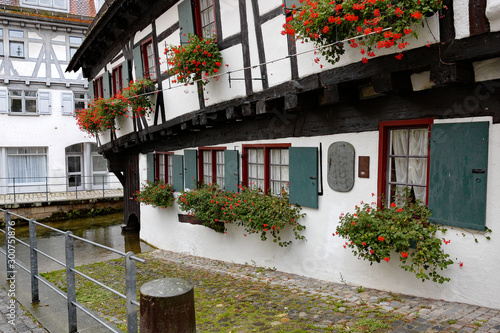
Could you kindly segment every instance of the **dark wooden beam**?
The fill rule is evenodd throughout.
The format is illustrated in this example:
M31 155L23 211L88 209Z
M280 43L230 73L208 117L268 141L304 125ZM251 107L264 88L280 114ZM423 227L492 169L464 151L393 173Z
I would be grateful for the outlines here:
M431 74L430 78L436 85L459 84L468 84L474 82L474 72L472 64L455 63L455 64L446 65L444 64L438 64L431 66Z
M470 34L471 36L485 33L490 31L490 28L488 19L486 16L486 10L487 0L469 0L469 22Z
M453 0L443 0L443 7L441 10L439 22L440 28L440 38L441 42L449 42L455 39L454 17L453 6Z
M322 92L318 94L319 100L320 101L318 101L320 105L331 105L339 102L340 99L338 87L337 85L327 85L329 86L325 86Z
M246 117L255 115L255 110L250 103L246 102L241 105L241 114Z
M296 94L285 94L284 99L284 109L286 110L290 110L295 109L298 105L298 95Z
M394 73L380 73L372 77L372 83L375 93L391 94L398 93L404 91L412 91L412 85L410 75L410 73L404 72L396 72Z

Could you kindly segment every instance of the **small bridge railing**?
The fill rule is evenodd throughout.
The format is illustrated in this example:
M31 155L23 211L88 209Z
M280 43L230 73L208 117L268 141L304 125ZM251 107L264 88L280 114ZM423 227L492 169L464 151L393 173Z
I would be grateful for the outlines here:
M5 251L0 248L0 252L6 256L7 282L15 278L15 270L16 266L27 272L31 277L31 299L33 303L39 301L39 281L67 300L69 333L77 333L77 308L84 312L112 332L119 332L102 319L94 314L77 302L75 276L78 275L102 287L120 297L126 299L127 317L127 332L132 333L138 333L137 311L138 303L136 297L136 262L146 263L143 259L136 257L133 252L126 253L73 235L71 231L63 231L25 217L10 212L0 208L4 214L5 230L1 230L5 235ZM73 239L79 240L123 256L125 259L126 291L125 295L107 286L87 275L75 269ZM37 237L36 230L37 225L65 235L65 263L37 249ZM64 267L66 271L67 293L63 292L38 274L38 253ZM25 220L29 222L29 244L15 237L15 221L12 220L12 216ZM15 248L16 242L28 247L30 252L30 270L15 260Z

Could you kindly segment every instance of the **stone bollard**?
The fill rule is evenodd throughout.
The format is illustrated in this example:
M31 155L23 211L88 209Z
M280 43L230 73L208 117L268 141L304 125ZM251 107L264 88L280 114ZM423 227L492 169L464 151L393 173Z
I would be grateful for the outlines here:
M185 333L196 332L194 298L194 289L192 283L178 278L166 278L151 281L145 284L140 288L140 333Z

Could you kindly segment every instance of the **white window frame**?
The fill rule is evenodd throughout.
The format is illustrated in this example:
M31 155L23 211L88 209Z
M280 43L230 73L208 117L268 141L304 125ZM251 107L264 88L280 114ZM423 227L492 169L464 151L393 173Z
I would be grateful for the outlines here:
M43 1L45 0L21 0L21 1L20 5L25 7L41 9L58 11L63 12L69 12L69 0L64 0L65 4L65 6L63 7L54 5L55 0L49 0L47 1L51 3L49 4L44 4Z
M8 99L8 106L9 114L12 115L35 115L39 114L39 104L38 92L35 90L27 89L23 89L19 88L21 89L10 89L9 88L7 97ZM20 99L21 101L21 112L12 112L11 107L11 100L14 99ZM26 101L28 100L35 101L36 105L36 111L34 112L27 112L26 109ZM15 96L11 96L11 92L13 92L14 91L18 91L22 92L20 98L12 98ZM34 92L37 94L34 96L26 96L26 92ZM49 99L49 103L50 105L50 101Z

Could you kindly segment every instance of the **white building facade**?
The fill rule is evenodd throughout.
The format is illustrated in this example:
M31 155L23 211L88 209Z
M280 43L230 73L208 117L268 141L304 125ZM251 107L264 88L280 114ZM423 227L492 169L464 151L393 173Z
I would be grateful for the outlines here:
M3 8L0 13L0 194L34 192L59 192L110 188L110 180L105 159L97 153L96 139L88 136L77 127L75 119L75 111L86 107L88 99L88 82L81 72L71 73L65 72L69 61L83 41L89 25L95 14L94 1L20 1L1 1ZM114 176L115 187L119 186Z
M500 37L500 0L488 0L482 8L471 9L465 0L445 1L446 9L426 20L417 40L413 39L402 60L394 59L400 50L389 48L364 64L358 51L348 49L338 64L317 63L312 44L296 44L281 33L286 17L283 6L290 8L295 1L208 0L208 6L213 13L206 22L201 19L206 1L166 1L156 5L146 2L135 2L130 8L122 1L115 0L99 23L95 24L70 65L71 70L80 70L98 86L131 79L154 74L158 88L155 113L140 120L120 120L118 130L100 135L100 151L106 156L114 172L128 179L125 191L130 193L129 209L140 221L142 239L159 248L238 263L254 262L258 265L334 282L344 281L350 284L419 296L500 308L498 277L500 242L497 235L500 191L500 178L495 171L500 163L500 50L496 42ZM360 202L372 202L374 196L390 195L397 186L409 186L416 197L430 206L436 222L449 229L444 237L452 241L444 249L456 263L442 273L452 281L441 284L421 281L398 267L396 260L373 265L354 256L344 247L345 241L334 235L341 213L352 212ZM181 212L177 205L164 209L135 205L132 195L145 180L162 179L173 183L177 191L192 187L192 179L225 183L226 188L232 188L233 177L245 185L255 181L264 188L279 193L282 183L287 183L306 215L303 221L305 241L295 241L287 249L270 242L262 242L257 235L248 235L236 225L227 224L227 233L221 234L202 226L179 222ZM202 89L194 85L178 85L169 74L163 51L167 46L181 44L185 32L202 31L207 24L215 26L217 43L225 60L218 79L212 80ZM301 159L294 156L296 163L289 163L296 147L304 147L318 158ZM304 165L312 167L313 172L296 181L288 176ZM478 10L481 23L469 18L469 10ZM236 151L236 159L226 159L222 151ZM337 155L335 147L347 147L348 154ZM396 149L396 138L408 144ZM490 241L486 239L486 228L493 230ZM280 177L273 176L272 168L280 170ZM312 185L313 196L304 197Z

